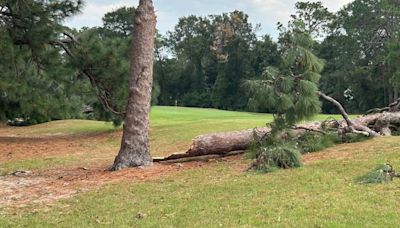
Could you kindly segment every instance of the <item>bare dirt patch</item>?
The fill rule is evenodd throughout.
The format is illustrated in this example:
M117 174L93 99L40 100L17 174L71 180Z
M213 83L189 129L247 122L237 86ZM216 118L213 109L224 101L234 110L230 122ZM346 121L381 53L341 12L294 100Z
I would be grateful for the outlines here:
M48 205L53 203L61 199L69 198L83 192L98 188L107 184L124 181L144 181L157 179L183 170L199 168L213 163L211 162L190 162L182 164L163 164L157 163L150 167L125 169L117 172L113 172L103 171L108 167L104 166L100 166L88 168L83 167L77 168L57 169L43 171L33 172L11 175L0 177L0 205L6 208L13 207L22 207L34 203L38 203ZM240 157L234 158L224 158L223 161L234 161L240 168Z
M113 151L114 147L107 142L120 139L121 132L119 130L118 132L108 133L67 136L58 136L36 137L28 137L30 138L7 136L0 136L0 163L25 159L40 158L51 156L58 156L69 155L79 153L87 153L89 154L96 150L92 149L98 145L105 145L102 147L109 147Z
M0 208L19 207L37 203L44 204L52 204L58 200L72 197L80 193L101 187L107 184L124 181L144 181L157 179L187 169L200 168L214 163L212 162L192 162L181 164L162 164L156 163L154 166L142 169L127 169L116 172L108 172L104 171L111 162L118 148L118 142L121 136L121 131L106 133L80 135L60 136L56 135L24 138L19 136L13 136L3 130L3 135L0 134L0 165L8 162L52 156L68 156L76 154L83 154L85 159L81 162L86 168L73 165L43 170L0 177ZM303 162L306 164L325 159L344 159L350 157L353 152L348 145L340 145L332 149L327 149L322 152L303 155ZM217 159L218 162L232 162L231 167L241 173L247 168L248 163L242 156ZM106 157L108 162L96 160L96 156Z
M25 206L32 203L49 204L53 203L58 200L71 197L79 193L103 186L105 184L127 180L132 181L138 181L156 179L174 172L177 172L181 170L203 166L206 163L196 162L181 164L156 164L152 167L141 169L128 169L117 172L108 172L104 171L112 162L118 148L118 143L121 137L121 131L102 133L75 135L46 135L23 137L24 136L13 135L13 127L3 127L0 136L0 165L24 160L35 159L45 159L48 157L57 157L61 159L69 157L82 157L82 161L77 163L72 163L62 167L54 166L50 169L32 171L17 173L14 175L0 176L0 207L18 207ZM77 166L83 163L87 168Z
M26 206L32 204L50 205L61 199L70 198L80 193L99 188L107 184L125 181L144 181L158 179L187 169L200 168L211 164L214 162L189 162L181 164L165 164L155 163L152 167L127 169L116 172L112 172L104 171L109 164L90 164L86 167L67 167L22 173L0 177L0 205L5 208ZM0 164L10 160L10 155L6 151L11 149L16 155L11 157L14 160L42 157L52 155L70 155L78 151L82 152L82 141L90 141L94 144L98 144L106 140L110 139L110 133L104 134L91 135L76 137L51 137L37 139L29 138L0 138L0 145L8 145L0 147ZM351 152L346 145L341 145L332 149L328 149L323 152L308 154L303 156L303 162L306 164L325 159L342 159L351 156ZM218 162L233 162L232 168L240 173L247 169L248 163L243 156L232 157L217 159ZM114 132L111 137L120 137L119 132Z

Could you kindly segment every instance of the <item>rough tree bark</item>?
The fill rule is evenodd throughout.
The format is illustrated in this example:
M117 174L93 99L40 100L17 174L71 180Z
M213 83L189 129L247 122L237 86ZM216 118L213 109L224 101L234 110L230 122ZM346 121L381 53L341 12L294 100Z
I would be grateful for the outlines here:
M259 139L267 135L271 132L271 127L262 127L264 128L250 129L239 131L217 133L213 133L205 135L201 135L193 139L190 148L186 152L178 153L173 154L167 157L160 157L154 158L154 161L157 162L175 160L180 161L184 158L192 158L205 156L212 155L219 155L224 156L238 154L236 153L231 153L234 151L243 151L249 148L251 144L255 139ZM321 122L312 122L314 123L303 124L298 126L299 128L293 130L296 135L300 135L307 131L312 130L318 131L321 127Z
M249 129L241 131L237 131L220 133L215 133L199 136L193 139L191 146L186 152L178 153L173 154L167 157L154 158L154 162L179 162L197 160L196 157L200 160L225 156L237 154L232 151L242 151L247 149L255 139L262 137L272 130L268 127L263 128L253 129ZM349 118L345 120L331 123L332 127L336 129L342 128L346 128L348 125L347 121L351 121L353 125L359 126L363 126L374 129L378 133L385 135L390 135L390 126L398 128L400 127L400 112L395 112L393 113L382 113L363 116L352 120ZM293 130L296 135L300 136L308 131L319 132L323 128L322 125L326 125L326 123L318 122L297 125ZM380 123L386 123L383 125Z
M130 167L147 166L152 165L152 159L150 155L148 137L149 115L151 100L151 95L153 76L153 56L156 18L153 5L152 0L140 0L134 21L134 29L132 35L131 67L129 85L129 97L123 129L123 133L120 150L110 170L119 170L123 168Z
M215 133L204 135L199 136L193 139L190 147L188 151L181 153L176 153L164 158L165 157L160 157L154 158L154 161L161 161L181 159L183 158L203 156L213 154L221 154L228 153L232 151L238 151L247 149L249 145L253 140L254 136L261 137L272 130L268 127L255 130L253 129L249 129L241 131L226 132L220 133Z

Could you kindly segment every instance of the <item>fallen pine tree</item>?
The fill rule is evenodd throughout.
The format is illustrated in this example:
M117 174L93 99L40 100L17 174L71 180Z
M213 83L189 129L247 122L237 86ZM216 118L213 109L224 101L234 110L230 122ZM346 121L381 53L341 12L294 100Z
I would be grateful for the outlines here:
M263 137L267 137L271 130L270 126L261 128L251 129L220 133L213 133L199 136L193 139L190 147L186 152L180 153L176 153L166 157L161 157L153 158L154 162L181 162L199 160L204 160L238 154L249 148L252 142ZM324 133L328 130L335 131L339 134L346 134L350 132L366 135L374 137L381 136L387 136L400 129L400 112L385 112L362 116L351 120L348 116L342 121L330 120L319 122L315 122L298 125L291 130L296 135L301 136L307 132Z
M309 132L316 134L325 134L335 132L341 137L351 134L359 134L370 137L387 136L398 130L400 126L400 100L394 102L385 108L372 111L367 115L352 120L340 102L318 90L318 84L325 62L312 53L312 47L313 41L310 35L303 31L300 24L292 24L292 29L287 29L282 47L284 60L282 67L277 68L271 66L266 68L260 78L245 81L244 85L252 98L249 102L253 105L274 110L274 121L269 127L222 133L216 133L199 136L193 139L192 145L186 152L174 154L163 158L155 158L154 161L165 162L200 157L207 158L207 156L225 156L234 151L242 151L248 149L254 142L259 146L255 158L262 163L269 163L273 154L281 157L286 153L288 158L295 156L298 161L299 151L294 141ZM338 121L334 120L296 125L300 121L311 117L319 112L321 107L320 98L334 105L342 116L344 120ZM285 162L276 165L282 168L287 168L297 166L297 161L290 164Z

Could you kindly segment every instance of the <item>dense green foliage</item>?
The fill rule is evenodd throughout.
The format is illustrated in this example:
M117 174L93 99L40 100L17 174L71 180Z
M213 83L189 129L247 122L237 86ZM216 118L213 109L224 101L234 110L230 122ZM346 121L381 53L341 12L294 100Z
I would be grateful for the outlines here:
M296 168L301 166L301 155L320 151L338 144L349 143L354 143L364 141L371 138L358 134L348 134L344 136L340 136L335 132L329 132L325 134L322 134L314 132L306 132L303 134L297 135L290 131L285 131L285 133L281 133L279 137L268 137L264 139L257 139L247 151L249 158L254 159L250 169L263 172L271 172L281 168L285 169L292 168Z
M233 110L244 110L264 112L276 112L276 107L267 102L261 106L258 97L272 95L268 92L256 95L248 92L244 82L250 80L263 80L276 74L285 76L279 82L280 89L295 92L320 90L341 102L349 112L363 112L371 108L384 106L399 97L400 73L399 63L400 49L399 45L400 7L396 1L355 0L337 12L331 12L320 2L296 2L296 13L291 17L288 30L298 29L303 32L289 36L281 35L277 43L268 35L259 37L258 26L250 23L245 12L236 11L204 17L194 15L180 18L174 30L164 35L157 34L155 54L153 97L153 104L219 108ZM0 5L0 50L2 54L0 64L1 73L0 90L0 120L31 117L32 122L42 122L55 119L86 117L102 120L114 120L116 124L121 121L126 104L130 51L131 33L133 26L134 8L122 7L104 15L102 27L84 28L78 31L63 26L63 21L77 13L82 7L82 1L77 0L61 1L17 1L1 0ZM288 116L297 113L295 119L302 119L317 110L318 102L316 96L306 100L291 100L281 95L281 112L286 111ZM306 65L299 67L291 56L299 55L319 63L311 72ZM305 73L309 75L300 82L293 84L293 78L288 77L291 69L294 75ZM334 113L337 109L324 102L321 110L326 113ZM300 113L296 106L308 103L304 113ZM296 44L299 48L288 48L292 38L297 39ZM89 107L93 112L88 116L81 112ZM326 64L322 72L322 62L314 56L324 59ZM283 34L283 25L277 26ZM318 41L309 43L308 38Z
M308 33L304 31L304 22L295 20L293 30L283 31L280 38L280 48L283 52L284 61L279 68L273 67L267 67L263 74L263 78L247 81L252 98L250 101L253 106L262 106L271 108L276 115L274 125L278 131L283 128L292 126L297 122L307 119L316 114L320 111L320 106L319 98L317 94L320 75L324 65L324 61L315 56L310 50L313 45L313 41Z
M301 166L301 155L299 150L295 144L291 142L282 142L284 143L278 142L280 143L269 144L265 146L258 148L256 158L257 161L253 163L253 169L257 171L264 172L271 172L276 170L280 168L286 169L291 168L296 168Z
M205 17L192 16L181 18L174 31L169 33L166 44L173 54L173 60L164 62L164 68L175 70L169 83L160 81L161 92L159 100L161 105L178 105L202 107L213 107L227 109L242 110L246 109L248 96L241 86L243 80L253 77L262 70L262 68L279 61L279 55L276 46L267 35L263 40L256 40L255 28L248 21L248 16L241 11L235 11L228 14L216 15ZM159 78L166 78L166 74Z
M75 118L81 117L80 112L83 97L79 95L85 86L75 79L72 71L67 66L59 49L49 47L58 36L63 27L61 24L64 19L78 12L82 4L82 1L23 1L6 1L2 0L0 6L0 68L1 72L0 89L0 121L19 117L26 118L33 123L47 121L53 119Z
M296 168L301 166L301 155L320 151L324 149L332 147L335 145L345 143L353 143L366 140L369 137L357 134L349 134L343 137L339 136L338 134L333 132L325 134L320 134L313 132L307 132L299 136L296 136L292 134L287 134L282 138L269 138L263 141L258 140L258 141L254 143L248 151L249 158L255 159L251 167L254 170L264 172L271 172L281 168L285 169L290 168Z
M335 98L345 104L351 111L360 112L376 107L381 107L398 98L398 91L399 87L396 83L395 74L397 66L392 61L393 56L398 55L398 51L393 44L399 42L400 22L400 6L397 1L385 0L380 1L370 0L355 0L335 14L335 18L329 26L331 30L323 41L318 51L320 57L326 59L328 63L323 74L321 87L325 92L330 94ZM329 111L333 108L326 105L325 110Z
M291 128L298 122L310 118L320 112L321 105L318 95L318 85L324 65L324 61L313 54L312 50L314 42L305 24L302 20L297 19L290 22L287 28L280 25L281 32L279 40L279 44L282 54L284 60L279 68L275 67L267 67L261 79L256 79L248 80L247 84L252 97L251 104L257 107L262 106L272 108L274 115L274 121L271 125L271 132L267 137L263 137L255 143L259 144L255 149L255 156L256 160L253 164L254 169L268 172L272 171L276 168L292 168L299 167L301 163L300 158L300 153L296 137L292 136Z

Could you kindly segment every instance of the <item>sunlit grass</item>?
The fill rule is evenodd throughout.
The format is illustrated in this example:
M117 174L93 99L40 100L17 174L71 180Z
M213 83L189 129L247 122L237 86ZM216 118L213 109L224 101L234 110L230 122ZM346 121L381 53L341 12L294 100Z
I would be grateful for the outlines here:
M16 137L32 137L55 136L73 135L84 134L96 133L103 132L108 132L112 131L116 129L111 122L96 121L88 120L60 120L31 126L23 127L14 127L0 128L0 136L8 136L10 135Z
M102 189L83 194L75 198L63 201L50 208L34 208L16 209L0 217L0 226L61 227L254 227L400 227L400 203L398 199L400 193L400 181L382 185L361 185L355 183L355 179L380 163L389 162L396 167L400 167L400 141L395 137L375 139L359 143L341 145L319 152L332 155L329 159L317 161L292 170L282 170L268 174L247 173L237 168L239 163L249 163L246 160L214 164L200 168L185 171L163 179L137 183L127 182L114 184ZM136 218L138 213L146 215L141 219Z
M106 164L111 164L115 155L118 151L120 140L120 136L109 136L105 135L103 139L95 141L89 136L93 134L120 131L121 127L115 128L110 122L106 122L86 120L62 120L26 127L0 128L0 136L27 137L75 136L71 143L75 145L74 150L69 154L54 155L42 157L28 158L16 161L12 160L6 163L0 163L0 176L18 169L35 170L67 165L82 166L87 166L94 162L102 162ZM192 139L199 135L214 132L220 132L245 129L258 127L262 127L273 120L272 115L255 113L226 111L210 109L172 107L158 107L152 107L150 122L150 136L151 152L153 156L164 156L175 152L186 151L189 147ZM340 118L340 116L318 115L313 120L324 120L330 117Z

